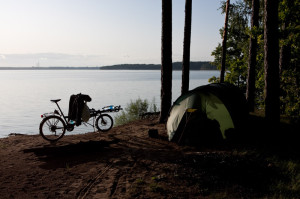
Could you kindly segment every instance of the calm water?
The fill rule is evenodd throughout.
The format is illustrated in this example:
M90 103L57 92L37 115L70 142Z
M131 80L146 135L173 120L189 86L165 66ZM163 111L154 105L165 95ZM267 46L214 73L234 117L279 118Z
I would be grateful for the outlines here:
M0 137L4 137L11 133L34 134L39 134L39 124L41 120L40 115L46 112L50 112L57 108L55 104L50 102L50 99L62 99L59 103L64 113L68 113L68 104L70 95L79 93L88 94L93 99L87 106L98 109L108 105L120 105L124 107L132 100L139 98L143 99L147 99L151 102L154 99L159 108L160 102L160 71L113 71L79 70L69 70L25 71L8 71L0 71L0 92L1 90L0 101L1 106L0 113ZM219 71L191 71L190 89L206 84L208 79L214 75L218 75ZM180 95L181 81L181 72L176 70L173 74L173 95L172 102ZM93 127L83 127L76 128L72 133L83 133L93 131Z

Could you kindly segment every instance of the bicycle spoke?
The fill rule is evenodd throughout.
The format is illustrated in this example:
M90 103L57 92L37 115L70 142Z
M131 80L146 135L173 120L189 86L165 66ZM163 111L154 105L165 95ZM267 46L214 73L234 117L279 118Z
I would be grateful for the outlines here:
M57 121L53 124L56 126L58 124L59 120L55 120Z
M49 128L51 126L51 122L48 120L44 123L46 123Z
M52 125L56 125L55 124L56 119L54 117L52 120Z
M103 132L107 131L111 129L113 125L113 121L111 117L112 116L110 116L106 114L99 116L96 121L96 126L99 131L103 131Z
M104 119L102 119L101 123L102 125L106 125L107 123L108 122Z

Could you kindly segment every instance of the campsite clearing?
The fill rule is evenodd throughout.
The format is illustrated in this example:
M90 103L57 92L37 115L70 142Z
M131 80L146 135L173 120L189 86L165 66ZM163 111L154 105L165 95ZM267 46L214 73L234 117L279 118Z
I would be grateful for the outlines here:
M201 198L296 198L300 197L299 182L300 165L299 160L299 151L293 143L287 144L282 140L280 146L274 142L263 143L254 138L247 143L241 143L216 147L197 147L179 146L168 141L165 126L156 122L156 120L140 120L122 126L116 127L106 134L91 133L80 135L65 136L55 145L51 145L39 136L18 135L0 139L0 190L1 198ZM158 129L158 138L148 138L148 129ZM284 132L291 131L287 127Z

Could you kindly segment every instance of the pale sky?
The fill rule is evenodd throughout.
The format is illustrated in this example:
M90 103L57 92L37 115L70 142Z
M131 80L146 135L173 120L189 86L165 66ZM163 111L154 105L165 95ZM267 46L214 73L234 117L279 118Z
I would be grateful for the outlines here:
M69 66L102 66L106 65L138 63L143 64L159 64L161 60L161 0L0 0L0 66ZM211 53L221 41L219 30L224 24L224 18L219 9L221 0L193 0L192 21L191 56L191 61L213 61ZM183 41L185 0L173 0L173 61L182 61Z

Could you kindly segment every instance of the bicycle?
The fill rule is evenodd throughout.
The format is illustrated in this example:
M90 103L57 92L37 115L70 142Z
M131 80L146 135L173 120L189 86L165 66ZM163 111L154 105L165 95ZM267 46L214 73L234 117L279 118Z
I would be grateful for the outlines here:
M75 122L69 119L70 117L64 115L58 103L62 99L58 99L54 100L49 100L56 104L59 110L59 111L55 109L54 112L46 113L41 115L42 120L39 127L39 131L41 136L46 140L51 142L55 142L62 138L65 134L66 130L70 132L73 131L76 124ZM117 112L122 110L121 105L117 106L109 105L111 106L106 106L102 108L102 110L89 109L90 115L90 119L91 117L93 121L92 125L88 120L87 122L81 121L85 126L90 125L95 129L95 127L99 130L97 131L105 132L109 131L113 126L113 120L111 116L105 113L112 112Z

